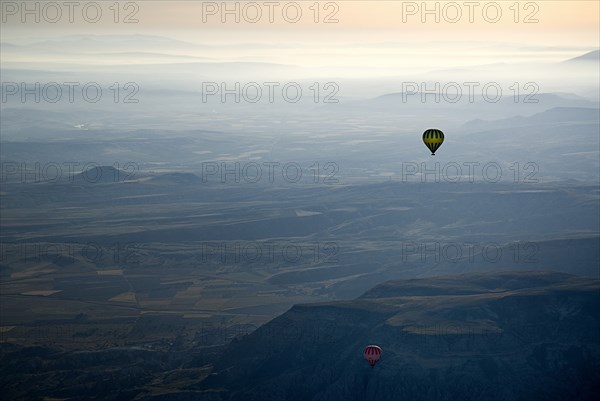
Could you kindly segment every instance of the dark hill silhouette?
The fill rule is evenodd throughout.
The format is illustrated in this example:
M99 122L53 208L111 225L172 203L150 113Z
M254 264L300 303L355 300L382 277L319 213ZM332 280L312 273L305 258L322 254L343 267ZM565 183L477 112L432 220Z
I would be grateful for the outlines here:
M597 369L600 353L599 323L597 311L600 306L600 282L566 274L549 272L494 272L385 282L352 301L297 305L287 312L231 346L217 363L213 374L200 384L198 390L219 391L225 400L478 400L487 399L591 400L600 387L600 374ZM362 358L362 348L371 342L383 347L383 358L373 370Z
M109 183L124 182L131 173L116 168L112 166L94 166L83 171L74 176L76 182L91 183L89 184L100 183Z
M190 184L201 184L202 182L201 178L195 174L182 172L173 172L171 173L166 173L154 176L153 176L149 182L153 184L181 185Z

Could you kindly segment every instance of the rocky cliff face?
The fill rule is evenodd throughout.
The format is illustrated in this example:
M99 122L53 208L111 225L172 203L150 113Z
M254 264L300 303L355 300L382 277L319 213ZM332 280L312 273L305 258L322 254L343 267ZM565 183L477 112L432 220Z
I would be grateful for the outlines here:
M206 396L231 400L592 400L600 391L600 282L564 274L540 272L506 272L452 276L389 282L379 285L354 301L299 305L232 345L218 361L212 374L195 388L207 390ZM362 358L363 347L371 342L384 348L382 359L372 370Z

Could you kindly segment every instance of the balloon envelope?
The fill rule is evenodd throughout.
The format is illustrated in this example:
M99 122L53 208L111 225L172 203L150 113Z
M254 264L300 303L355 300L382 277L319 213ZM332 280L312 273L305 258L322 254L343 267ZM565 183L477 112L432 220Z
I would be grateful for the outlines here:
M444 140L444 135L442 131L438 129L427 129L423 134L423 141L432 153L432 155L435 155L435 151L441 146Z
M368 345L365 349L363 353L364 357L370 365L372 367L376 366L375 365L379 360L381 358L382 350L379 346L375 345Z

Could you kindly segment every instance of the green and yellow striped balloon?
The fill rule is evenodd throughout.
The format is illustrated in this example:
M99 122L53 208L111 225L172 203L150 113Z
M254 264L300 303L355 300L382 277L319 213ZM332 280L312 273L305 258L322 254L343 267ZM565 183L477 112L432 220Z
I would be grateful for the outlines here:
M442 131L437 129L427 129L423 134L423 141L432 153L432 155L435 155L435 151L441 146L444 140L444 135Z

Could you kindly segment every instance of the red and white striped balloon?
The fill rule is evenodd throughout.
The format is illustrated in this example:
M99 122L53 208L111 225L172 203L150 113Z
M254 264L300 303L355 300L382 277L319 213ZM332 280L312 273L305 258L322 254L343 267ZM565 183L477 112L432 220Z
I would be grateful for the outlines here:
M382 350L379 346L375 345L368 345L365 349L363 354L365 358L372 368L373 367L376 366L375 365L379 360L381 358Z

